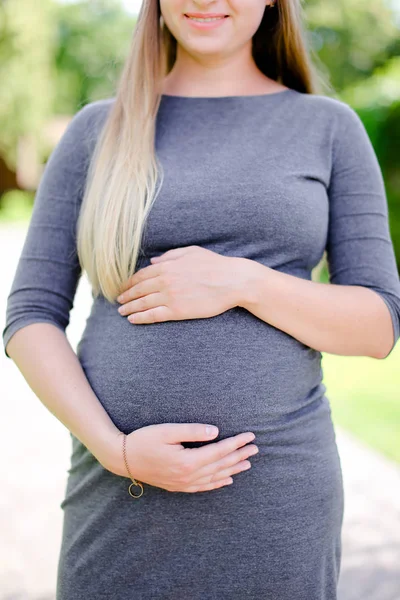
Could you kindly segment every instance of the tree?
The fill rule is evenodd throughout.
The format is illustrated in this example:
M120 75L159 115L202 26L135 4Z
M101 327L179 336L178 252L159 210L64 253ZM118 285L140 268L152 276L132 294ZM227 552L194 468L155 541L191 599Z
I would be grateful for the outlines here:
M57 112L73 114L78 108L89 102L113 95L117 78L127 54L136 19L125 13L119 0L82 0L71 4L58 5L57 14L57 47L55 55L56 76L55 81L58 91L54 110Z
M52 33L55 25L52 0L43 0L39 3L35 0L3 0L0 5L0 79L2 83L0 87L0 154L10 168L15 168L17 156L17 142L20 135L29 134L39 137L40 130L51 112L54 99L54 74L52 62L52 53L54 41Z

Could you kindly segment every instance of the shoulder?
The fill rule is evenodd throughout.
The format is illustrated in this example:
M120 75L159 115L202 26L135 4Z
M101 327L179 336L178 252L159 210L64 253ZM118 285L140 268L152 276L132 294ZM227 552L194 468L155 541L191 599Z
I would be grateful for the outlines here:
M84 122L91 122L93 125L93 120L97 118L101 118L106 116L113 105L115 101L114 97L103 99L87 103L76 112L71 121L79 121L81 125Z
M364 123L356 110L344 101L337 98L320 94L312 94L296 93L293 104L295 108L296 119L300 117L302 121L301 128L309 133L319 131L325 140L326 146L330 148L331 157L334 162L342 157L343 161L355 158L365 158L373 153L372 143Z
M82 129L87 133L94 131L96 132L99 127L104 124L106 118L110 110L114 103L115 97L103 99L88 103L79 109L72 118L69 124L69 129L73 129L77 132Z
M105 122L110 110L116 98L112 97L91 102L78 109L78 111L74 114L70 120L59 144L63 151L84 154L89 157L92 153L98 136Z
M98 135L114 100L110 98L89 103L79 109L72 117L58 142L52 151L46 164L45 172L47 178L48 172L53 171L68 177L73 170L75 176L85 175L93 153Z
M294 92L293 96L295 101L304 106L304 108L315 109L324 114L329 115L339 115L354 111L351 106L344 101L336 97L320 94L300 92L296 90L291 90Z
M352 130L359 130L364 128L361 119L355 109L344 101L338 98L321 94L308 94L295 91L294 102L297 103L297 108L301 110L304 114L318 121L324 121L331 130L333 135L346 131L348 127Z
M114 104L115 100L115 97L108 98L91 102L85 105L82 110L85 114L88 121L91 126L95 126L95 125L103 122Z

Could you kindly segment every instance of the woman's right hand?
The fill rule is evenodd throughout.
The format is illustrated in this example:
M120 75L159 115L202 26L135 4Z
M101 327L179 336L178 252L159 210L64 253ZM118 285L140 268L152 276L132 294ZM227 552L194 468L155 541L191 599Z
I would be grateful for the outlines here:
M208 441L218 435L218 429L209 434L204 423L165 423L152 425L137 429L126 436L126 457L131 475L139 481L174 492L186 492L190 493L211 490L233 483L232 475L252 467L248 457L259 452L256 444L249 444L255 437L252 432L247 432L196 448L185 448L180 442L185 441ZM124 432L119 432L116 441L120 448L120 459L117 466L110 469L113 473L130 478L123 459L122 446Z

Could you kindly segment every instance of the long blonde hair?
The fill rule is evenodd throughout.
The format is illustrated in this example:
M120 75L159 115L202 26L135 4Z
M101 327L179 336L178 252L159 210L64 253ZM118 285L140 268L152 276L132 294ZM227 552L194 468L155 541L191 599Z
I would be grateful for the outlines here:
M155 123L161 96L161 82L172 68L176 58L177 43L162 18L158 0L144 0L136 23L129 53L122 70L115 98L97 140L88 171L77 227L77 250L82 270L86 271L95 297L100 293L113 304L121 290L121 286L133 275L139 254L145 220L159 192L163 178L162 168L155 154ZM266 76L302 93L318 93L327 85L312 63L305 39L302 23L302 0L278 0L274 9L266 8L260 25L253 37L253 57L257 66Z

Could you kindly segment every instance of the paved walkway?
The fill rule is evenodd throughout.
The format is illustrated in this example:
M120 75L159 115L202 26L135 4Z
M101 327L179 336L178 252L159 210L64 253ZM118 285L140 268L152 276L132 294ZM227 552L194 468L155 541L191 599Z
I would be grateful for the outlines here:
M62 524L62 512L59 505L63 497L70 451L70 439L67 431L33 394L12 361L1 355L0 362L0 393L3 411L0 428L0 480L2 484L0 507L0 600L54 600L55 577ZM345 486L345 507L342 566L339 585L339 600L400 600L400 467L365 446L338 427L336 432ZM0 277L0 328L4 326L5 303L25 233L23 229L0 228L0 254L3 260ZM75 346L84 325L90 301L89 289L81 281L75 303L79 310L73 309L68 333L71 343Z

